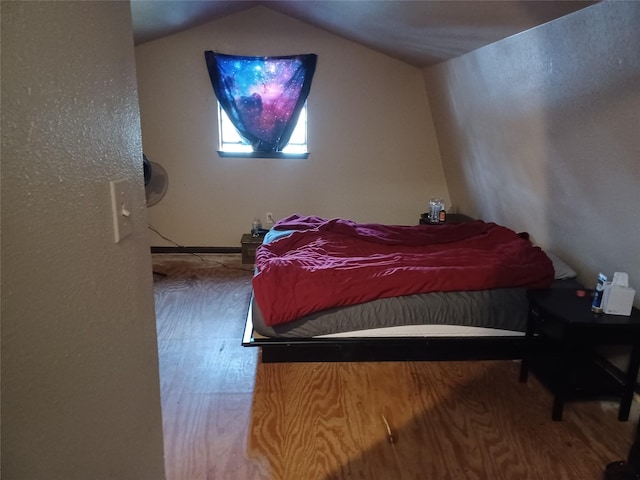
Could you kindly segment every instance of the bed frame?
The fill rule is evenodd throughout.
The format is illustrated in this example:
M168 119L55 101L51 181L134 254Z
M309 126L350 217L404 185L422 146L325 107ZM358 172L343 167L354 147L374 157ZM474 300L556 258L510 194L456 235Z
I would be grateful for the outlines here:
M260 347L262 363L301 362L371 362L394 361L435 361L521 359L524 353L525 336L467 337L412 337L316 338L273 338L254 335L251 301L250 303L242 343L243 347Z

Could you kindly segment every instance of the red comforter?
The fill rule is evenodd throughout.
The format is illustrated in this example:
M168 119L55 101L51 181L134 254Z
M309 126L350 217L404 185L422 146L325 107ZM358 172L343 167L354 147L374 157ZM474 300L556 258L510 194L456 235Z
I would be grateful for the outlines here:
M288 322L307 314L333 307L362 303L376 299L420 293L472 290L511 287L545 288L550 285L554 274L551 261L540 248L533 246L527 238L497 224L478 221L453 225L396 226L373 224L360 224L344 219L327 220L317 217L303 217L295 215L275 224L275 230L294 230L291 234L259 247L256 256L257 273L253 280L254 293L266 324L272 326Z

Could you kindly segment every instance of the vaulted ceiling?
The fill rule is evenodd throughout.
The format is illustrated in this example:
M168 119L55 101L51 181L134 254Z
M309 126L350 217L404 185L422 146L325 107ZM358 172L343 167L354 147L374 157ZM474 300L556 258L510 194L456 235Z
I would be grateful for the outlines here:
M131 0L131 7L135 43L139 44L194 27L236 12L261 5L328 31L419 67L424 67L455 57L586 7L597 2L580 0L564 1L545 1L433 0L355 0L239 1L219 0L201 1L179 0Z

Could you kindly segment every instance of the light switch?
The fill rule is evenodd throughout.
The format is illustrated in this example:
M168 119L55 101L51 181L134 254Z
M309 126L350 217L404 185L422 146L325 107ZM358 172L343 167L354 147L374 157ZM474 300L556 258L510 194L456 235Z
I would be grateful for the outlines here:
M133 230L133 226L131 218L130 189L130 183L126 180L110 181L111 198L114 229L114 237L115 243L119 243L124 238L132 234Z

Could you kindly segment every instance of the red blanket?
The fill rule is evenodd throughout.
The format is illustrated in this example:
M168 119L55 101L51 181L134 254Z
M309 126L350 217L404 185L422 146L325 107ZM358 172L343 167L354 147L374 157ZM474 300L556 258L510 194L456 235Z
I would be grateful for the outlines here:
M254 293L266 324L272 326L288 322L310 313L334 307L362 303L376 299L420 293L472 290L513 287L545 288L550 285L554 274L551 262L541 249L532 245L527 238L499 225L480 221L451 225L430 225L410 226L363 224L341 219L327 220L317 217L303 217L295 215L277 223L275 230L294 230L291 234L259 247L256 256L257 273L253 280Z

